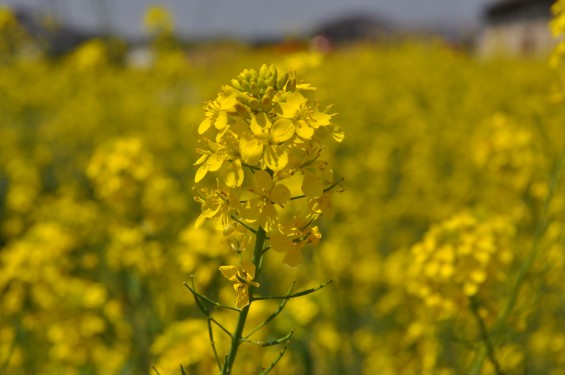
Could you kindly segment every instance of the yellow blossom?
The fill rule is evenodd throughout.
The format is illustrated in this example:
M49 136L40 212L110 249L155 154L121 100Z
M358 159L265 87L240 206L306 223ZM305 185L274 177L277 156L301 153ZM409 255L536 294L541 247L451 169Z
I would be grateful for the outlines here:
M223 275L225 277L233 283L234 290L236 291L236 307L240 309L249 304L249 286L258 287L261 285L253 281L256 268L254 264L248 261L242 261L239 266L221 266L219 269Z

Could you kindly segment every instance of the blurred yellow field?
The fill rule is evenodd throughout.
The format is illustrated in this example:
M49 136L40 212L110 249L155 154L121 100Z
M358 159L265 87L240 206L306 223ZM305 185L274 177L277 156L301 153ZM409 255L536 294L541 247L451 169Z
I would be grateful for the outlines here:
M26 40L6 14L0 16L0 374L180 374L181 363L187 374L218 374L218 364L211 346L207 321L183 281L221 304L235 307L234 279L217 269L239 258L210 221L194 226L203 209L194 196L199 129L206 115L204 105L244 70L273 64L279 72L296 70L297 84L310 83L316 90L302 92L315 115L331 113L333 138L345 137L341 143L326 137L320 159L330 164L336 183L332 201L310 236L322 235L318 246L306 245L299 260L272 251L265 257L257 294L283 296L295 280L296 292L334 281L313 294L289 300L283 312L252 339L267 342L295 332L286 352L271 374L565 374L565 189L562 174L565 143L562 67L551 67L546 60L498 59L483 61L439 42L406 42L396 45L358 44L324 54L220 45L185 53L157 37L154 42L155 61L143 68L115 62L112 44L94 39L58 60L20 52L18 45ZM242 342L232 374L258 374L276 358L282 346L263 347ZM255 301L245 327L255 327L277 309L280 301ZM229 349L229 337L213 324L216 351L222 362ZM217 308L212 316L233 331L237 312ZM263 168L276 171L278 159Z

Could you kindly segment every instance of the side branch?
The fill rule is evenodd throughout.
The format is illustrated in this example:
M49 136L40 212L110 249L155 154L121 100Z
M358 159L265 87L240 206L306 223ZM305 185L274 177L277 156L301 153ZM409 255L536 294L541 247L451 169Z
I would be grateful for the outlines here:
M284 299L276 310L260 324L247 334L244 338L247 339L260 329L265 326L277 316L281 313L285 306L288 300L289 299ZM295 281L294 281L286 294L289 296L296 283Z
M256 235L257 235L257 230L254 229L249 226L240 220L236 217L232 215L231 218Z
M269 367L265 368L266 369L259 374L261 375L267 375L277 364L284 355L285 354L287 349L290 342L290 340L287 340L285 345L273 362L271 363Z
M286 336L270 341L266 342L258 341L254 341L243 338L240 339L241 342L244 342L254 344L262 347L266 347L280 344L285 343L291 338L294 333L294 329L293 328Z
M494 347L491 339L487 330L486 325L479 312L478 305L476 298L472 297L471 296L470 301L471 310L477 322L481 335L481 339L484 343L487 355L497 375L503 375L503 373L497 359L496 359Z
M232 307L220 304L220 303L212 300L204 295L201 294L194 289L189 286L186 282L183 282L183 284L193 295L195 299L198 298L207 302L211 304L216 308L221 308L235 311L239 313L240 311L239 309ZM203 310L204 314L209 317L209 312ZM199 306L201 309L202 311L202 307Z
M264 300L287 300L291 299L310 294L319 290L325 287L333 282L333 280L330 280L322 284L317 287L301 291L296 293L290 294L284 295L286 296L264 297L255 297L254 296L253 301Z

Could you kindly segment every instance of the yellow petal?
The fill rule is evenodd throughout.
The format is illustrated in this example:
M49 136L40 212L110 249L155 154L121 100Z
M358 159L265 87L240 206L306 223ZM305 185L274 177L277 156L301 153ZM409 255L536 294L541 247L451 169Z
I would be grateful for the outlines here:
M303 181L302 186L302 190L305 196L312 198L320 197L323 193L323 185L322 181L313 174L309 172L305 172Z
M228 123L228 119L227 112L223 111L220 111L214 123L214 125L217 129L221 129L225 128Z
M301 107L303 105L307 102L307 99L303 97L300 93L296 92L286 95L286 102L279 103L282 113L283 117L290 118L294 118L297 112Z
M258 205L259 199L257 198L249 201L240 207L240 212L239 212L242 218L248 221L253 221L257 220L260 214L260 209L259 211Z
M260 170L255 172L254 177L256 187L260 192L266 190L264 191L269 191L271 190L273 186L273 182L272 178L269 174L269 173L263 170Z
M252 135L247 133L243 133L241 137L239 147L242 158L245 163L253 165L257 163L260 159L263 153L263 146L262 142L257 139Z
M290 190L287 186L282 184L278 184L273 188L271 192L270 199L275 203L280 204L284 204L288 202L291 196Z
M211 125L211 119L208 117L201 122L198 128L198 133L201 134L205 133L210 127Z
M296 123L296 133L302 138L306 140L307 140L311 139L314 133L314 129L308 124L305 121L301 120Z
M241 309L249 304L249 296L248 287L247 285L243 285L242 287L237 290L236 303L236 308Z
M205 163L204 165L200 166L195 175L195 182L197 183L203 179L207 173L208 171L208 170Z
M259 223L265 231L270 232L274 226L278 221L278 212L272 204L267 204L260 213L259 218Z
M275 233L270 234L270 238L269 243L272 249L278 252L286 252L292 249L293 245L292 240L291 238L279 232L275 232Z
M265 129L269 129L271 126L271 122L267 115L266 114L261 112L256 115L252 117L251 121L250 126L251 131L256 135L262 135L265 131Z
M245 260L244 259L241 263L242 269L252 278L250 279L254 279L256 271L256 266L252 262Z
M222 266L218 268L223 275L225 277L231 281L237 280L237 278L235 277L238 271L238 267L234 266Z
M241 186L243 182L244 178L244 173L240 159L237 159L229 165L228 170L225 176L225 182L227 186L232 188Z
M271 145L266 148L264 155L264 161L268 168L274 171L278 171L284 168L288 163L288 154L281 146Z
M295 127L291 120L283 118L276 120L270 131L271 138L274 143L279 143L284 142L288 140L293 136L295 131Z
M219 156L219 155L215 153L210 155L205 164L206 165L208 170L211 171L216 171L220 169L224 161L224 159Z
M327 114L319 112L315 112L311 114L312 119L316 122L317 126L326 126L330 124L331 117L332 116Z
M237 100L236 95L234 90L228 86L224 86L222 94L218 96L217 100L216 100L221 110L229 111L233 110L237 102Z
M204 154L192 165L197 165L201 164L208 158L208 154Z
M301 262L302 254L301 247L295 245L292 249L288 251L283 259L283 263L284 263L292 267L294 267L300 264Z
M344 138L344 133L342 129L339 126L335 125L331 128L330 132L334 140L338 142L342 142Z
M196 219L195 224L195 228L199 228L205 221L207 218L203 213Z

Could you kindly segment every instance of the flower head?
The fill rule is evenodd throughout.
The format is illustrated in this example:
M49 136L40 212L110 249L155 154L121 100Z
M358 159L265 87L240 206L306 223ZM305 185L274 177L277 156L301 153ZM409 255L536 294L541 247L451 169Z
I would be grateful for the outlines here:
M256 268L254 264L248 261L242 261L239 266L221 266L219 269L223 275L225 277L233 283L234 290L236 291L236 307L240 309L249 304L249 286L260 287L259 283L253 281Z

